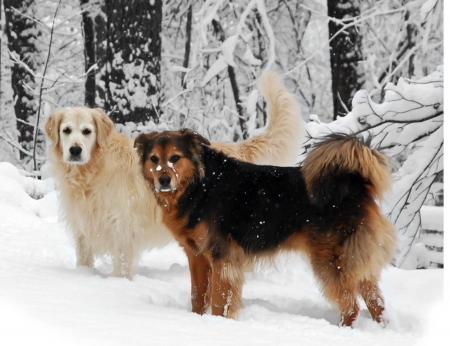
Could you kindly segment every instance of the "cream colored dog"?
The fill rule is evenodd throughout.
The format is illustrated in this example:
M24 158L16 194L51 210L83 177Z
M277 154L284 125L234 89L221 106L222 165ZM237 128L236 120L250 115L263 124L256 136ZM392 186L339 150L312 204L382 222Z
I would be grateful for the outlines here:
M101 109L92 109L84 107L74 107L69 109L57 109L49 116L45 128L46 135L53 142L50 149L52 170L60 195L60 207L62 215L75 240L77 257L77 265L93 266L95 255L111 254L114 267L113 275L117 276L130 277L142 251L154 247L164 246L174 239L162 224L161 213L154 196L142 175L140 160L133 146L135 140L114 131L113 123ZM240 143L212 143L213 147L239 159L259 164L270 164L283 166L295 164L296 155L304 138L304 128L299 107L295 99L286 89L275 73L269 73L262 76L262 89L270 106L270 123L261 134Z

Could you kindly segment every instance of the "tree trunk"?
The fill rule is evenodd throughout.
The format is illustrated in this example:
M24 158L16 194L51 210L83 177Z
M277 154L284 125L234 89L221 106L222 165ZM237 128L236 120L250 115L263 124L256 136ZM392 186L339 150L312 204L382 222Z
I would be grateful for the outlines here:
M96 84L97 106L106 109L106 91L105 87L106 79L106 71L105 67L106 61L107 32L106 15L106 7L103 0L100 6L100 13L95 18L95 23L94 27L95 35L95 52L97 67L98 65Z
M236 107L239 117L239 122L242 132L242 136L244 140L248 138L248 134L246 129L244 117L244 109L240 98L239 87L237 81L235 72L233 66L228 66L227 69L230 82L235 102ZM226 40L224 31L221 25L217 20L213 19L212 22L215 34L218 35L219 39L222 44Z
M183 63L183 67L186 68L189 66L190 48L191 44L192 22L192 4L190 4L188 9L186 27L186 36L185 49L185 53ZM185 76L184 72L181 77L181 80L182 88L186 88L186 84L184 80Z
M330 61L332 77L332 87L334 111L334 120L339 115L345 115L347 110L351 110L351 102L355 93L363 87L364 81L364 76L361 68L358 68L358 62L363 60L361 38L355 26L352 26L341 33L330 42ZM360 14L360 1L356 0L327 0L328 8L328 16L340 19L354 17ZM338 30L342 29L340 25L331 20L328 24L330 38L335 35Z
M86 72L95 64L96 60L95 50L96 48L95 42L94 25L91 15L90 10L83 12L82 17L82 24L84 35L84 45L85 67ZM96 93L96 89L95 70L93 69L86 75L85 88L85 105L93 108L96 106L95 97ZM82 8L89 3L89 0L81 0L81 4Z
M34 55L37 50L35 45L36 37L38 34L35 22L16 12L13 8L22 13L26 14L34 4L34 0L4 0L5 12L5 30L8 40L8 47L10 51L33 71L35 68ZM18 140L22 147L29 150L33 147L33 139L34 127L28 124L30 121L29 117L34 117L36 112L36 107L34 103L34 96L24 87L25 83L34 89L34 76L29 72L20 64L15 63L11 68L11 83L13 90L14 102L14 109L17 120L17 128L19 132ZM21 152L21 159L24 157Z
M136 122L145 122L151 119L157 122L160 114L161 90L161 71L160 67L161 49L162 0L106 0L105 4L107 20L107 39L105 73L105 88L106 94L105 107L108 111L112 111L111 118L116 122L123 123L127 121Z

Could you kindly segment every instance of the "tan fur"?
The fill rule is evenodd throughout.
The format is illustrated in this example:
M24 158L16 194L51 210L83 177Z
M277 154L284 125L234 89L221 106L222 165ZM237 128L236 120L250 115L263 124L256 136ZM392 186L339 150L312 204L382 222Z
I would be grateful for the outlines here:
M259 164L267 164L279 166L291 166L296 164L296 158L298 154L298 150L303 142L306 131L301 115L301 110L293 95L289 93L277 74L272 72L267 72L262 75L261 82L261 89L269 105L269 113L270 121L264 132L254 138L246 140L242 142L229 144L216 142L212 142L212 147L223 152L227 155L246 161Z
M77 253L77 265L93 266L95 256L105 254L112 255L114 266L114 275L119 276L130 277L142 251L151 247L164 246L173 239L162 222L161 212L152 193L142 175L140 160L133 146L135 140L114 132L112 122L101 109L91 109L84 107L75 107L68 109L55 109L47 120L45 128L46 135L52 142L50 149L52 170L60 197L60 207L62 216L75 240ZM267 96L273 98L271 92L277 92L278 98L270 103L277 110L272 112L268 129L259 135L242 143L215 143L212 147L219 147L239 159L261 164L269 162L276 163L281 159L287 164L293 164L299 145L304 139L300 112L296 110L295 100L287 92L269 88ZM96 144L91 152L89 162L76 165L62 161L63 148L60 137L60 124L69 115L79 120L87 117L95 126ZM282 93L287 93L286 98L293 102L287 106L279 104L283 99ZM289 157L279 154L285 151L291 153ZM276 142L276 152L272 147Z
M381 201L384 193L391 186L390 175L386 168L387 160L382 154L365 146L355 138L353 140L341 141L330 141L323 145L317 150L312 151L305 161L303 172L308 189L316 181L320 181L324 173L338 167L343 170L350 172L359 172L364 178L378 183L370 188L372 189L373 197Z

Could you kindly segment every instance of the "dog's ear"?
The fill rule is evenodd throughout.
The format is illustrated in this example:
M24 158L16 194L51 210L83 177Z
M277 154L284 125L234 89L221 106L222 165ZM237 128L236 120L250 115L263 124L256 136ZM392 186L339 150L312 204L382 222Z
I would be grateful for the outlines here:
M157 134L158 136L158 132L150 132L152 133L142 134L141 134L137 137L136 138L133 146L139 150L143 148L145 144L146 144L156 137Z
M52 141L53 147L55 147L56 148L59 142L59 128L64 114L65 114L66 110L64 109L55 109L50 115L47 120L46 122L45 129L45 133L48 138Z
M147 151L153 146L156 135L158 135L158 132L153 132L145 134L140 134L135 140L134 144L134 148L137 148L137 152L141 159L143 158L143 154Z
M114 129L114 124L104 111L100 108L96 108L91 110L93 117L97 130L97 143L101 148L106 146L108 138Z
M210 146L211 145L210 141L201 135L194 131L185 128L180 131L181 134L188 140L192 142L192 143L195 147L199 147L202 145Z

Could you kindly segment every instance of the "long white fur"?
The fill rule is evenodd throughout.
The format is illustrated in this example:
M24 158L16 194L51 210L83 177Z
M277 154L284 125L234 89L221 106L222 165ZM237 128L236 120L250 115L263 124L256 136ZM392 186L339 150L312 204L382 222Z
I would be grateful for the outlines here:
M50 149L53 175L59 191L61 214L75 240L77 255L77 265L93 266L95 255L109 254L113 260L115 276L129 277L133 275L136 262L143 250L168 244L174 238L161 222L161 213L154 196L142 175L140 160L133 146L134 140L114 131L112 122L102 110L83 107L74 107L69 109L57 109L49 117L46 124L46 135L52 142ZM285 88L274 73L269 73L262 76L263 89L270 106L270 125L259 135L239 143L212 143L213 147L239 159L259 164L293 165L305 133L300 111L295 99ZM81 164L72 162L64 156L74 142L90 155ZM72 136L67 136L62 132L69 123L75 130ZM94 130L88 138L82 134L82 130L91 125Z

